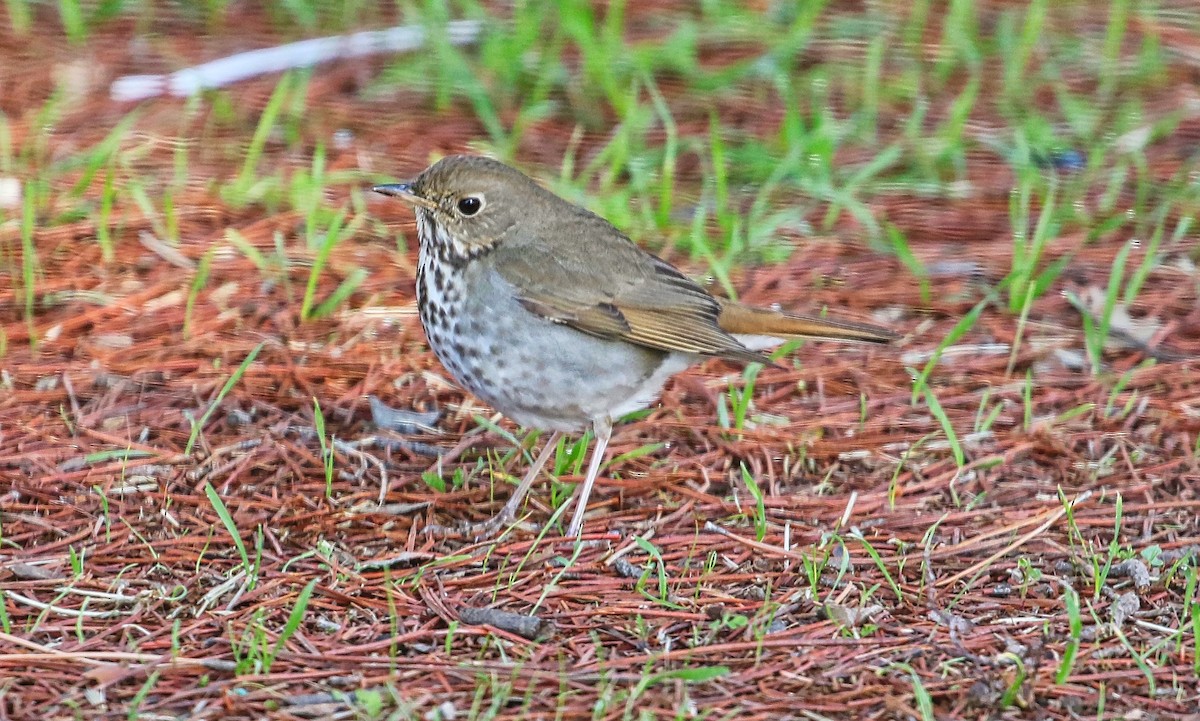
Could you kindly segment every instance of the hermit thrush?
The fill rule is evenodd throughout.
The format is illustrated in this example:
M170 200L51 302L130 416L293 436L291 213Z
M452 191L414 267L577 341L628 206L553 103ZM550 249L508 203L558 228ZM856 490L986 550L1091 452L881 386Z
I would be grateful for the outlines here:
M665 261L645 251L604 219L551 193L514 168L484 157L452 156L433 164L410 183L375 186L374 191L399 198L414 206L420 238L416 290L420 318L432 349L445 367L466 389L524 427L553 431L548 442L500 513L475 530L488 534L512 520L562 434L580 432L591 426L597 439L567 535L580 536L586 507L610 438L613 421L654 401L669 377L706 356L742 362L771 362L758 350L797 337L886 343L897 335L871 325L801 316L748 306L715 297Z

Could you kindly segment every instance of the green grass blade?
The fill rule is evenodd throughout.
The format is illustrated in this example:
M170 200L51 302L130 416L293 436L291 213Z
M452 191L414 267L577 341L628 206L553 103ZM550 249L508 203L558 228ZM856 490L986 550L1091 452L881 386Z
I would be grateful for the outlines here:
M217 396L202 416L200 420L193 425L192 430L184 450L184 455L190 455L197 439L203 428L213 413L227 394L238 382L249 366L255 359L265 344L263 340L246 357L222 387Z

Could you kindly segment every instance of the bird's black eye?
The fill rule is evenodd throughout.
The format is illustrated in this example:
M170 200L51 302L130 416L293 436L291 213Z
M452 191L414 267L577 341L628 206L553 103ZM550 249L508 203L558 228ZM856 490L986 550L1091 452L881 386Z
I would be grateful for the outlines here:
M460 214L464 216L472 216L478 213L483 208L483 198L476 196L467 196L458 200L457 204L457 208Z

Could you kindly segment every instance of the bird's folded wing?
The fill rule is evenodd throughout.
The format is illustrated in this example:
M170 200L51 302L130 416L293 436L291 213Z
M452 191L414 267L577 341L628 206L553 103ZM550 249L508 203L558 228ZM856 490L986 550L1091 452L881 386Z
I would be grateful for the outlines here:
M536 257L528 253L502 249L493 253L496 271L514 288L519 302L529 311L547 319L595 336L621 340L664 351L692 353L748 361L770 362L763 356L749 350L717 324L721 309L716 300L696 284L667 263L631 245L630 252L618 252L603 260L576 261L545 255Z

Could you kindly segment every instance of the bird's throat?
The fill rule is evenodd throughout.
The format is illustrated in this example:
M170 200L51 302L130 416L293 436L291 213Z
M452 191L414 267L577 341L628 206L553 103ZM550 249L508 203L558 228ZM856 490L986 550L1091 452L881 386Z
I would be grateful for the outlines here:
M467 263L481 257L491 251L495 244L468 243L457 236L448 225L439 221L433 211L418 207L416 214L421 253L429 255L431 261L460 271Z

